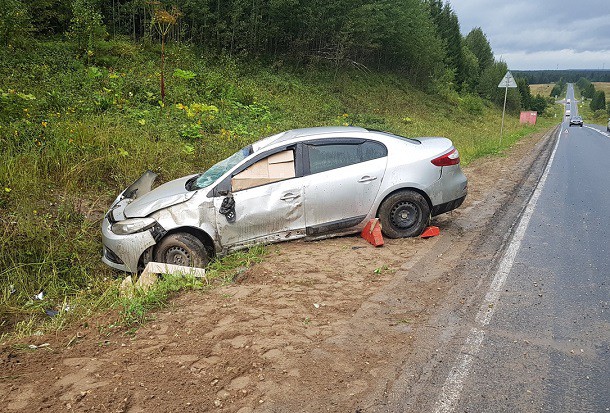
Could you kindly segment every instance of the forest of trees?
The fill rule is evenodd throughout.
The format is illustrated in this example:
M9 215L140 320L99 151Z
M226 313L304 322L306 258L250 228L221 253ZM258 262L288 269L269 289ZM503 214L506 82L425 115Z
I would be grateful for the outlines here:
M513 75L526 78L530 84L544 84L560 82L560 81L572 83L576 83L581 78L587 79L591 82L610 82L610 70L542 70L520 71L514 71Z
M338 68L350 66L365 70L390 71L404 75L414 84L424 89L445 93L475 94L500 104L504 93L496 86L508 69L506 64L495 60L489 41L481 28L475 28L465 36L461 35L458 17L449 4L441 0L232 0L177 0L165 1L129 0L4 0L5 6L0 11L0 43L24 48L29 37L68 37L76 43L86 57L94 55L100 42L119 39L141 42L158 38L161 33L151 25L163 15L170 19L163 36L170 42L188 43L207 53L220 53L299 65L325 62ZM531 99L511 89L507 105L509 109L530 108Z

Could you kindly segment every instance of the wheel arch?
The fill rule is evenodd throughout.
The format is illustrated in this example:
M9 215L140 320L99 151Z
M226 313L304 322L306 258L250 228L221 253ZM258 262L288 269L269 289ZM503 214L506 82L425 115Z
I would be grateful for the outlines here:
M215 244L211 236L206 232L199 228L186 226L184 227L177 227L167 231L160 238L156 239L156 243L143 251L138 260L138 273L144 270L145 264L153 259L156 248L163 239L170 235L180 233L187 233L196 237L202 242L208 253L210 260L216 256L216 249Z
M379 217L379 212L384 202L391 196L397 193L405 191L412 191L418 193L424 197L431 211L433 206L430 198L426 192L418 188L412 187L404 187L402 188L398 188L387 194L381 201L377 207L375 214L375 217Z
M199 228L188 226L181 227L177 227L170 230L165 233L162 238L160 238L155 246L158 245L161 240L169 235L180 233L187 233L194 236L200 240L204 245L210 257L211 258L215 257L216 253L215 243L211 236L205 231Z

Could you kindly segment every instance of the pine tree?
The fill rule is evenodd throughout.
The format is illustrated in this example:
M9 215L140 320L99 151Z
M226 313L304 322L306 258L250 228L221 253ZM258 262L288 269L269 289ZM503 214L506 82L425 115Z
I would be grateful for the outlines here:
M494 63L494 58L492 49L486 36L480 27L478 27L471 30L465 39L465 43L478 59L479 69L479 74Z
M603 91L596 91L594 96L591 101L590 106L591 110L595 111L600 110L605 110L606 108L606 103L605 92Z
M517 85L521 100L521 109L527 110L531 108L532 98L530 89L529 84L526 78L522 77L518 77L516 80Z

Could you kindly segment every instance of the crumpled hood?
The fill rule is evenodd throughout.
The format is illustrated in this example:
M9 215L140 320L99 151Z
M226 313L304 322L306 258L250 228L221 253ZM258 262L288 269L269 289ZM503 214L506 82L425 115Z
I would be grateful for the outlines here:
M138 196L125 207L123 213L126 218L130 218L145 217L158 210L187 201L194 195L195 191L188 191L185 187L187 181L195 175L190 175L166 183L142 195Z

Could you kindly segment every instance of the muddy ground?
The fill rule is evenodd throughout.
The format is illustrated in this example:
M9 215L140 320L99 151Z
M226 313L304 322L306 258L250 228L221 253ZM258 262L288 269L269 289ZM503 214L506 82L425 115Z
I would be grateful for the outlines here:
M11 343L0 346L0 411L13 412L255 412L371 412L421 411L430 405L451 362L451 353L490 280L490 272L516 219L539 176L554 140L551 132L523 139L503 157L484 158L463 169L469 179L469 195L461 209L432 219L442 232L437 238L388 240L384 246L376 249L357 236L313 242L294 242L270 246L267 258L239 276L234 284L205 293L191 292L180 295L152 321L131 334L106 328L109 321L100 318L53 335L19 340L21 345L49 345L32 351Z

